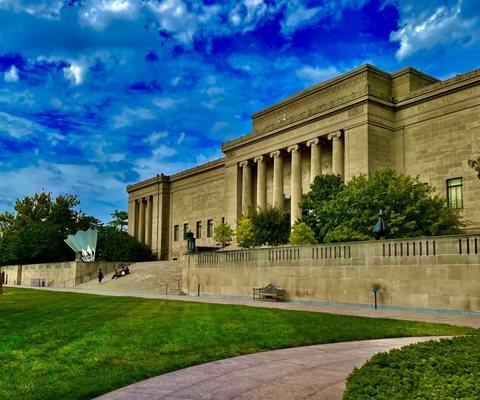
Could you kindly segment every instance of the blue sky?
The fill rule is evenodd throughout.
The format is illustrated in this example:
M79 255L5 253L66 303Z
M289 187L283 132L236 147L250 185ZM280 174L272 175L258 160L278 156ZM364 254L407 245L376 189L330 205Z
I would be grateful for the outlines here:
M221 156L220 143L250 132L252 113L290 94L368 62L388 71L410 65L442 79L480 67L480 16L477 0L438 1L434 0L345 0L331 1L243 0L218 2L211 0L0 0L0 211L10 209L16 198L42 190L79 195L84 210L106 221L113 210L127 208L126 185L162 173L170 174Z

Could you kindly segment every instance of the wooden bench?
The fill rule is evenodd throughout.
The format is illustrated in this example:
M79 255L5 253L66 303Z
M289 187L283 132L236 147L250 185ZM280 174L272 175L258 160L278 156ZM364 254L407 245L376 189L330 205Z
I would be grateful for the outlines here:
M277 301L285 301L285 289L277 287L273 284L270 284L265 287L259 288L253 288L253 300L258 299L274 299Z

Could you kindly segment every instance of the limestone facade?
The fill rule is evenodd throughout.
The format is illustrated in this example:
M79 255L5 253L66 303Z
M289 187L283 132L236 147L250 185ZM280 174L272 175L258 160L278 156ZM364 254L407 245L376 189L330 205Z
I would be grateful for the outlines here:
M224 220L234 227L244 208L250 205L263 208L266 204L276 204L290 214L292 225L300 216L298 201L308 190L313 177L322 173L337 173L347 180L355 175L371 173L387 165L407 175L418 175L421 181L434 185L438 193L448 197L452 205L462 209L467 230L480 230L480 210L478 204L480 181L466 161L480 155L480 69L442 81L409 67L393 73L388 73L370 65L366 65L302 91L254 114L252 118L253 132L222 145L224 158L169 176L161 175L126 187L129 197L129 233L151 247L161 260L176 258L185 251L184 229L192 230L197 239L197 246L214 247L213 228Z

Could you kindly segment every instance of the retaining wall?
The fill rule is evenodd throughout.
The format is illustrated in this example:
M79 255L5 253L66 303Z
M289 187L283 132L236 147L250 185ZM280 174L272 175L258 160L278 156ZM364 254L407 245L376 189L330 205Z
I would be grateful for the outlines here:
M480 236L469 236L465 235L381 241L341 243L329 245L271 248L196 254L189 256L183 271L183 290L190 294L195 294L199 283L202 294L238 296L251 296L253 287L261 287L274 283L286 289L288 299L314 300L340 303L363 304L373 304L373 287L380 287L379 304L404 307L480 311Z

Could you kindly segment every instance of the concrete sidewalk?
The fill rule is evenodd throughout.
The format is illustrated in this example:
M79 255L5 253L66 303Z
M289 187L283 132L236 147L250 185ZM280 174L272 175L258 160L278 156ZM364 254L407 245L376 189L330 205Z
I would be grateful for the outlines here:
M366 306L346 306L326 305L319 303L286 302L254 301L246 298L206 297L181 296L177 295L166 295L159 292L107 290L97 289L63 288L33 288L31 289L68 292L111 296L132 297L137 297L151 299L159 299L221 304L232 304L249 306L253 307L270 308L303 311L319 312L342 315L358 316L376 318L385 318L433 323L438 323L471 327L480 329L480 316L472 315L460 315L447 312L407 311L386 310L382 309L375 310Z
M302 399L319 400L341 399L346 380L355 367L360 367L375 354L418 342L439 339L438 337L419 337L415 338L382 339L327 344L276 350L231 358L195 366L165 374L139 382L96 398L100 400L150 400L163 399L167 400L242 399L267 399L298 400Z

